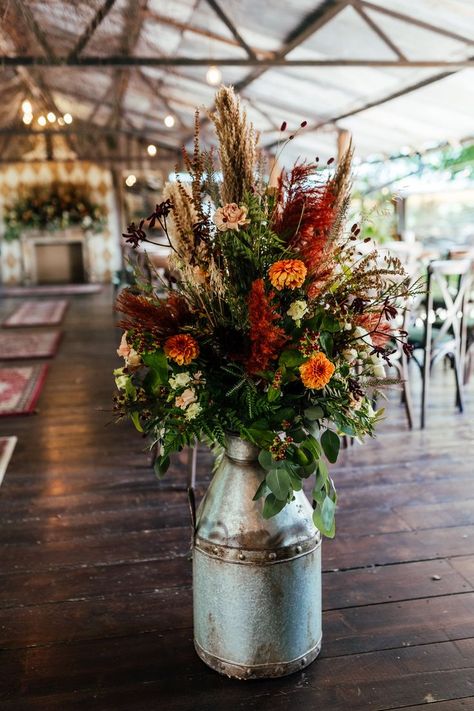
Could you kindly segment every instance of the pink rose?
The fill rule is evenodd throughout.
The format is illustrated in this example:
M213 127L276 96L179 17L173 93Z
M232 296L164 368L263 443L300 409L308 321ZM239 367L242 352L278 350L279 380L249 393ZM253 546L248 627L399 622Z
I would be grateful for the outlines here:
M118 356L125 358L129 356L131 349L127 342L126 333L123 333L120 345L117 351Z
M175 399L175 406L184 410L191 404L197 401L196 397L195 392L192 388L187 388L182 394Z
M219 208L218 208L214 214L213 220L218 230L222 231L231 230L239 231L239 228L250 224L250 220L247 219L247 214L248 208L245 206L239 206L235 203L231 203Z
M121 342L119 347L117 350L117 354L125 359L125 363L130 371L137 370L141 365L141 358L139 354L127 343L126 334L125 332L122 336Z

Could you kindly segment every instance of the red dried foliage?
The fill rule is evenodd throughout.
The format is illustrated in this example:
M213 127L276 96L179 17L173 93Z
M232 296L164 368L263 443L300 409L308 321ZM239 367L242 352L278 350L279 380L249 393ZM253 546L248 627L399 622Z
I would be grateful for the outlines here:
M249 298L250 339L251 343L251 352L246 366L249 373L254 374L267 369L270 363L278 357L282 347L288 339L282 328L275 323L280 320L280 316L272 304L272 300L275 295L273 291L266 295L263 279L258 279L253 282Z
M390 325L383 315L378 312L367 312L356 317L355 321L356 325L365 328L370 335L373 343L376 346L384 347L391 337L392 330Z
M189 309L184 299L176 294L170 294L166 300L151 300L145 296L133 294L130 290L126 289L118 296L116 303L116 309L127 317L119 323L120 327L126 330L136 330L140 332L150 332L155 337L165 338L176 333L182 325L186 324L190 315Z
M329 236L336 215L335 202L336 204L335 187L331 179L324 184L313 182L317 172L317 165L313 163L301 163L296 165L286 177L283 173L279 181L279 190L280 208L277 212L273 225L274 231L285 240L290 248L300 256L305 263L310 275L316 274L327 260L330 252Z

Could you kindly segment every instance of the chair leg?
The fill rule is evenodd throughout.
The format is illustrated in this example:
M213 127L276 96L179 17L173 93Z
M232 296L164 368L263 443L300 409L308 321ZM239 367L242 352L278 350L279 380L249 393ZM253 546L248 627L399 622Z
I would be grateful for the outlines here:
M196 441L194 446L188 449L188 487L194 489L196 484L197 464L197 453L198 445Z
M453 362L453 369L455 374L456 392L456 399L455 403L461 413L464 411L463 392L463 381L462 374L460 371L460 366L459 359L454 355Z
M413 429L413 408L410 387L408 365L407 358L403 352L400 359L401 363L401 373L403 382L402 395L402 401L405 407L409 429Z
M421 409L420 428L423 429L425 428L426 418L426 406L429 386L430 370L430 364L425 362L422 369L422 386Z

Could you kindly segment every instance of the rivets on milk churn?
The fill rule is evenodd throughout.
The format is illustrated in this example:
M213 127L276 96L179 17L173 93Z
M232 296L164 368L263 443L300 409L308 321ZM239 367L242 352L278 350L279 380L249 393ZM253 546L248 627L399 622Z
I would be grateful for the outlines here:
M216 556L218 553L218 548L219 547L215 546L213 548L213 552Z
M269 560L275 560L276 558L276 553L274 552L270 552L268 556Z
M301 545L297 545L296 548L296 553L299 554L303 551L301 550L303 550Z
M238 557L239 557L239 560L245 560L245 554L241 552Z

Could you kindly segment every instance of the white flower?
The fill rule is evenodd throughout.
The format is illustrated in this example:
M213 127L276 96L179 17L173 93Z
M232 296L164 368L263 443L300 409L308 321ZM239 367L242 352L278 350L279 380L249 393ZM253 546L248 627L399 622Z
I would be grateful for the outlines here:
M307 302L303 300L295 300L288 309L286 313L296 322L300 321L308 309Z
M197 398L194 389L188 387L182 394L175 399L175 406L184 410L191 404L196 402Z
M180 388L185 387L191 382L192 378L189 372L182 372L170 377L169 382L170 387L175 390Z
M382 364L380 358L374 353L371 357L372 368L372 372L375 378L384 379L386 376L384 365Z
M353 348L348 348L344 350L342 354L344 358L347 362L351 363L358 359L359 355L357 350Z
M367 330L360 326L356 326L354 330L353 334L355 338L361 341L360 348L365 349L372 348L373 344L372 343L372 339Z
M196 402L193 402L187 409L185 415L185 419L189 421L190 421L194 419L199 415L202 410L202 408L200 404Z

